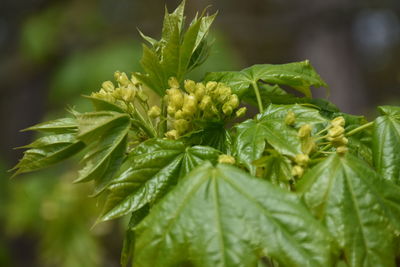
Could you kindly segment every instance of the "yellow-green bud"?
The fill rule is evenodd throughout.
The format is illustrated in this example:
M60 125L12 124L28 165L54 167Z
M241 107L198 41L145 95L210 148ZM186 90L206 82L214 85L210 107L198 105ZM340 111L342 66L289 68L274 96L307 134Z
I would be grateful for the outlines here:
M177 110L175 113L174 118L177 119L183 119L184 118L184 114L182 110Z
M131 81L134 86L136 86L140 85L140 81L138 80L134 74L132 74L131 77Z
M228 103L230 102L228 102L224 104L222 108L222 110L224 114L229 116L230 115L231 115L233 111L232 106Z
M308 139L304 139L302 143L302 152L305 154L310 154L314 149L315 151L316 145L316 144L314 140L312 139L314 138L306 138Z
M197 108L197 100L195 96L193 95L186 95L186 93L184 97L184 101L183 105L182 110L185 115L192 115L196 112Z
M170 88L179 88L180 86L180 85L177 79L175 78L177 77L170 77L168 81L168 86L169 84Z
M309 156L306 154L297 154L294 159L297 164L301 166L306 166L309 161Z
M205 95L202 99L199 105L199 108L204 111L208 109L212 104L212 100L210 96L209 95Z
M218 157L218 162L221 163L228 164L232 164L232 166L236 162L234 157L233 157L229 155L223 154Z
M176 108L174 106L170 105L167 106L167 111L168 115L170 115L171 117L175 117L174 116L176 112Z
M208 83L207 81L206 88L206 93L208 94L215 90L216 86L217 88L218 83L214 81L209 81Z
M331 121L331 125L334 127L337 126L343 126L341 127L345 126L345 121L344 117L340 116L335 118Z
M113 91L115 87L113 83L110 81L106 81L102 83L102 87L105 91L110 92L112 92Z
M179 119L174 121L174 127L180 135L181 134L182 134L186 132L189 128L189 122L187 120L183 119Z
M285 124L291 126L295 123L296 117L294 112L290 110L290 112L289 110L285 118Z
M231 96L230 94L229 101L228 100L229 104L232 108L232 109L236 109L239 105L239 100L237 95L236 94L232 94Z
M130 82L126 74L127 73L116 71L118 72L115 72L114 76L117 82L121 83L120 84L125 86L129 84Z
M112 92L112 96L117 99L122 99L123 94L122 90L123 89L119 87L117 88Z
M175 88L167 90L168 98L169 96L169 101L172 106L176 107L176 109L180 109L183 106L184 102L184 96L180 90Z
M179 138L179 134L178 134L177 130L173 129L174 130L171 130L165 133L165 135L168 139L172 139L175 140Z
M303 138L309 137L311 133L312 129L312 126L309 124L305 124L301 126L298 132L298 137Z
M195 93L194 93L197 99L200 100L204 97L205 93L205 87L203 83L197 83L196 86Z
M337 125L337 126L332 127L334 128L329 129L328 133L329 137L336 138L334 137L338 137L344 133L345 129L341 126Z
M304 171L305 170L301 167L302 166L296 165L292 168L291 173L292 175L297 177L301 177L303 175Z
M232 93L231 90L231 88L224 85L220 83L219 83L216 90L215 89L213 96L214 94L215 100L216 98L218 102L223 103L227 102L229 100Z
M247 108L245 107L243 107L239 109L236 111L236 117L239 118L244 116L247 111Z
M156 106L153 106L149 109L148 113L149 117L154 118L159 117L161 114L161 109L159 107L155 105Z
M343 155L344 154L348 151L348 148L345 146L340 146L336 148L336 152L339 154Z
M185 90L189 93L194 93L196 89L196 83L192 80L185 80L184 82L184 86Z
M121 88L122 99L125 101L130 102L132 102L134 100L136 93L135 87L131 84L130 84L126 87Z

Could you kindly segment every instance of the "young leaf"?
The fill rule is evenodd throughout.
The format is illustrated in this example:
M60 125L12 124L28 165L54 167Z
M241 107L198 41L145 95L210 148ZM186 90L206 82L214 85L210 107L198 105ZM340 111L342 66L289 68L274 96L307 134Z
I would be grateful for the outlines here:
M379 173L386 179L400 185L400 107L384 106L379 108L382 115L375 120L373 132L373 143L372 147L373 151L373 157L374 165Z
M55 120L46 122L35 125L24 130L25 131L39 131L47 133L52 133L54 134L42 137L30 144L20 148L28 148L20 162L12 169L16 171L13 176L15 176L19 174L38 170L59 162L77 153L85 147L84 143L76 139L76 132L78 131L76 119L70 118L62 118Z
M75 119L71 118L60 118L62 119L58 119L38 124L25 129L22 131L37 131L55 133L59 133L76 132L77 130L77 124Z
M235 167L221 164L214 167L207 161L192 172L180 182L177 187L152 209L150 213L136 228L137 236L134 255L134 266L180 266L184 265L193 266L256 266L259 258L266 256L271 257L284 266L331 266L331 247L329 235L293 194L282 191L269 183L252 177Z
M41 169L66 159L74 155L80 151L85 147L84 143L76 139L76 134L72 133L57 134L41 137L32 143L21 148L29 148L24 154L23 158L20 161L12 170L16 170L13 176L23 173L29 172ZM62 127L55 131L61 132ZM61 125L54 125L51 127L58 127ZM50 127L46 128L50 130ZM69 129L63 129L67 131Z
M130 119L128 115L115 112L92 112L92 113L77 114L77 119L79 123L79 133L78 138L88 144L91 144L91 151L83 158L84 168L79 171L79 176L76 182L85 182L95 179L97 187L96 186L95 194L99 193L103 190L119 167L122 162L124 154L126 150L127 140L127 136L130 126Z
M110 192L107 198L100 220L103 221L117 218L135 211L139 209L148 203L151 204L160 198L170 187L174 186L179 178L183 176L204 160L217 160L219 153L217 150L207 147L202 146L186 147L184 143L177 141L158 139L151 139L143 143L133 150L124 164L121 173L115 177L109 187Z
M152 48L143 44L143 55L141 60L141 64L145 73L135 73L136 78L145 84L157 93L162 96L168 87L168 79L173 76L182 82L186 74L193 69L201 64L209 54L208 52L210 48L206 40L209 29L215 17L215 14L210 16L202 15L198 18L197 17L191 22L186 31L182 31L185 18L183 14L185 4L184 0L177 9L173 13L169 14L167 10L165 14L161 40L158 42L143 35L146 40L152 44Z
M305 202L317 217L321 219L343 249L345 258L349 265L354 267L361 266L395 266L395 256L392 242L393 236L390 229L400 229L400 204L399 197L400 189L379 177L376 172L363 161L348 153L344 156L333 155L311 169L300 181L297 186L299 192L303 194Z
M285 124L285 118L289 111L294 112L296 119L296 124L300 125L306 123L314 125L328 122L319 114L318 110L298 105L270 105L264 113L258 115L256 119L251 119L237 125L236 128L236 136L234 140L234 151L238 161L242 164L254 175L256 169L252 162L260 158L268 142L275 150L284 155L294 156L298 154L302 153L300 140L297 136L297 131L292 127Z
M271 84L285 85L293 88L302 93L307 97L311 97L310 86L321 87L327 87L326 83L321 78L317 73L308 60L305 61L278 65L265 64L259 65L255 65L238 72L211 72L206 75L205 80L210 81L218 81L226 84L231 87L235 94L241 97L249 93L253 86L260 81Z

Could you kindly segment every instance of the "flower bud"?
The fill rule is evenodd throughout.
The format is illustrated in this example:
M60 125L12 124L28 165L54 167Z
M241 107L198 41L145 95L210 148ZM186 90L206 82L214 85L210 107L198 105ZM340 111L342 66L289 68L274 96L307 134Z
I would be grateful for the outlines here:
M232 114L233 110L231 104L230 106L229 102L228 102L224 104L222 108L223 113L228 116Z
M127 102L132 102L134 100L136 93L135 89L134 89L133 85L131 86L130 86L122 88L122 99Z
M115 78L117 82L118 82L122 85L125 86L129 84L130 82L125 72L122 72L116 71L114 75Z
M202 99L199 105L199 108L204 111L208 109L212 104L212 100L210 96L206 95L205 95Z
M301 166L306 166L309 161L309 156L306 154L297 154L294 159L297 164Z
M184 86L185 90L189 93L194 93L196 89L196 83L192 80L185 80L184 82Z
M184 114L182 110L177 110L175 113L174 118L177 119L183 119L184 118Z
M214 91L218 84L217 82L213 81L209 81L208 83L207 81L206 88L206 94L209 94Z
M309 124L305 124L301 126L298 132L298 137L303 138L309 137L311 133L312 129L312 126Z
M179 134L178 134L177 130L173 129L174 130L171 130L165 133L165 136L169 139L175 140L179 138Z
M301 167L302 166L296 165L292 168L291 173L292 175L297 177L301 177L303 175L304 171L305 170Z
M140 81L138 80L134 74L132 74L131 77L131 81L134 86L136 86L140 85Z
M336 148L336 152L339 154L343 155L344 154L348 151L348 148L345 146L340 146Z
M168 81L168 86L169 84L170 88L179 88L180 86L180 85L177 79L175 78L177 77L170 77Z
M175 88L167 90L167 92L169 99L169 103L177 109L179 109L183 106L184 102L184 96L180 90Z
M186 95L186 93L184 97L184 101L183 105L182 110L185 115L192 115L196 112L197 108L197 100L194 95Z
M335 118L331 121L331 125L334 127L336 126L340 126L344 127L345 125L345 121L344 117L340 116Z
M180 135L181 134L182 134L186 132L189 128L189 122L187 120L183 119L179 119L174 121L174 127Z
M195 95L198 100L200 100L204 97L205 93L205 88L204 84L200 83L198 83L196 84Z
M338 126L338 125L328 130L328 134L330 138L331 137L334 138L339 136L343 134L345 130L342 126Z
M102 83L102 87L105 91L110 92L112 92L113 91L115 87L113 83L110 81L106 81Z
M218 157L218 163L231 164L233 165L236 162L234 157L233 157L229 155L223 154Z
M247 108L245 107L243 107L239 109L236 111L236 117L239 118L244 116L247 110Z
M231 96L230 94L229 101L228 100L229 104L232 108L232 109L236 109L239 105L239 100L237 95L236 94L232 94Z
M174 117L174 116L176 112L176 108L174 106L170 105L168 105L167 108L167 112L169 116Z
M285 118L285 124L289 126L295 125L294 124L296 119L295 114L294 112L290 110L290 112L289 110Z
M231 88L224 85L220 83L219 83L216 90L214 90L213 94L215 99L220 103L224 103L228 101L229 100L231 95L232 95Z
M155 105L156 106L153 106L149 109L148 113L149 117L154 118L159 117L161 114L161 109L159 107Z
M308 139L304 139L302 143L302 152L305 154L310 154L314 149L315 151L316 145L316 144L314 140L312 139L314 138L306 138Z

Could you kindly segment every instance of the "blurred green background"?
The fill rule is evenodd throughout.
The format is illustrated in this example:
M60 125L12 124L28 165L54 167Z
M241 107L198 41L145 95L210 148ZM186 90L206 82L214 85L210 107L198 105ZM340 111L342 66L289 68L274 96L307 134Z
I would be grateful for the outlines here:
M11 149L30 142L35 136L28 132L20 133L19 130L65 113L65 108L72 105L80 111L89 109L87 101L79 96L99 89L102 81L111 79L115 70L130 72L140 70L141 41L136 28L151 36L159 37L165 4L172 10L180 1L145 0L2 0L0 4L0 222L0 266L65 267L118 266L125 220L101 224L91 229L103 200L90 198L90 185L72 185L77 169L77 163L73 160L46 170L9 180L6 171L16 163L22 151ZM400 0L361 1L353 0L289 0L285 1L273 0L187 0L187 10L189 17L211 4L210 12L220 10L212 31L213 51L206 64L189 75L194 79L201 79L206 71L235 70L257 63L283 63L309 59L330 86L330 99L346 112L374 116L374 105L400 103ZM316 96L325 97L325 90L314 90Z

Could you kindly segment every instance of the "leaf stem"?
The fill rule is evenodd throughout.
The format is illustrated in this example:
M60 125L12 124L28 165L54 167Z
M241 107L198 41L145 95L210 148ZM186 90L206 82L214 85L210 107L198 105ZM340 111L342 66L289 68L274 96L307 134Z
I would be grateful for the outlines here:
M259 88L257 84L257 82L253 82L252 84L254 91L256 95L259 111L261 114L263 111L263 106L260 94Z
M346 136L350 136L353 135L370 127L373 126L374 122L374 121L367 123L356 128L350 131L346 134Z

